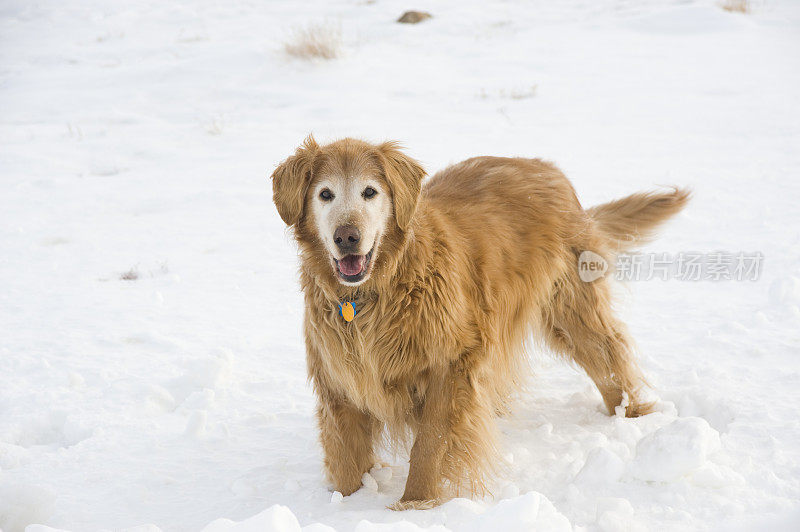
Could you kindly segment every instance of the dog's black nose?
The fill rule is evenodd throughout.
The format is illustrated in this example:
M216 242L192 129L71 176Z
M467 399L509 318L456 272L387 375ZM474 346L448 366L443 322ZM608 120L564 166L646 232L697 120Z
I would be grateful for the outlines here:
M352 252L356 250L360 239L360 233L357 227L353 225L345 225L337 228L334 234L334 240L336 244L342 252Z

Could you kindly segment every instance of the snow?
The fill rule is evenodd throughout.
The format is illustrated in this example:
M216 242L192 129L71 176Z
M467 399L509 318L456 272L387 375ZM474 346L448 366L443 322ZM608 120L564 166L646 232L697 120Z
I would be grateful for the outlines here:
M635 477L645 481L668 482L675 481L706 465L709 455L720 449L720 434L701 418L683 418L673 421L668 425L659 428L636 443L635 457L631 464Z
M284 506L278 505L274 505L268 509L252 517L240 522L235 522L228 519L218 519L203 528L203 532L253 532L257 531L268 532L301 532L301 528L297 519L290 509Z
M5 532L68 530L271 530L312 532L386 530L795 530L800 528L800 362L800 184L800 6L788 0L753 2L751 14L726 13L712 0L406 3L394 1L270 2L5 1L0 10L0 526ZM605 415L599 394L585 375L545 353L532 354L535 373L510 415L498 420L506 472L483 498L453 500L433 510L396 512L386 509L403 493L407 457L387 455L365 477L365 487L347 498L333 492L324 479L313 414L314 400L305 376L296 251L271 202L268 174L312 130L321 142L343 136L400 140L430 171L478 154L540 156L555 161L572 180L585 206L660 184L686 184L696 191L692 204L647 251L759 251L765 256L762 276L753 282L630 282L621 287L621 313L636 338L658 411L637 420ZM341 27L342 55L330 62L286 58L282 45L296 27L328 23ZM433 18L417 25L395 24L396 17L411 8L430 11Z

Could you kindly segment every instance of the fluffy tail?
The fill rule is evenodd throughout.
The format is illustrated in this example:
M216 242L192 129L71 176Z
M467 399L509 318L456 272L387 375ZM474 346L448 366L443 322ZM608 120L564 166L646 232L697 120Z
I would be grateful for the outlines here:
M587 210L588 214L594 219L604 234L609 237L618 251L623 251L646 242L654 236L655 231L661 224L684 208L688 202L691 194L689 190L676 187L670 192L646 192L638 193L613 201L593 207Z

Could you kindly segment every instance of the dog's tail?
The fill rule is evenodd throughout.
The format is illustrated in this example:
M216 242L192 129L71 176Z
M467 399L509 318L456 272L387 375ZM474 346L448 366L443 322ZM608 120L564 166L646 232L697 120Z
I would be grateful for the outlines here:
M619 251L626 250L646 242L654 236L655 231L660 225L683 209L689 201L691 194L689 190L676 187L670 192L646 192L638 193L613 201L590 208L586 211L596 222L603 233L610 238L613 246Z

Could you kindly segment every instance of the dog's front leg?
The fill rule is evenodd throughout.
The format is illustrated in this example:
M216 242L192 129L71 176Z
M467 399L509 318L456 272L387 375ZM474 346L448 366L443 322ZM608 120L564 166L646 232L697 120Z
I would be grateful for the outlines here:
M452 413L446 392L452 388L452 379L448 374L430 378L425 395L421 416L410 455L410 468L403 497L391 507L396 510L429 508L438 504L441 496L442 482L442 465L444 456L447 450Z
M350 495L361 487L363 474L371 468L375 462L373 447L375 439L379 432L379 423L371 414L361 411L344 398L327 396L326 394L320 394L317 414L320 431L320 438L324 453L324 461L327 474L335 489L345 495Z
M457 487L466 480L474 493L483 488L484 475L489 471L495 458L495 429L493 421L494 406L482 391L475 364L482 357L464 356L437 375L433 372L428 378L415 440L411 452L409 473L404 494L391 508L397 510L430 508L442 502L443 480L447 479Z

